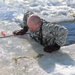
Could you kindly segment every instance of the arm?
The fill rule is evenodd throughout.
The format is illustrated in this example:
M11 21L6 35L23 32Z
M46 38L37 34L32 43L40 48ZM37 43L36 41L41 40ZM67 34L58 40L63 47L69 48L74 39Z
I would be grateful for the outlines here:
M58 29L57 34L55 40L55 41L58 45L63 46L66 42L67 37L68 33L68 29L63 26L60 26Z
M55 36L55 43L53 45L49 45L44 48L44 51L51 53L51 52L59 50L61 46L63 46L65 44L67 35L68 33L68 31L65 27L61 26L56 26L54 30L56 31L54 32L56 32L54 36Z
M27 18L29 14L27 11L24 15L23 20L23 25L20 25L24 28L23 29L14 31L13 34L16 35L24 35L28 30L27 22Z

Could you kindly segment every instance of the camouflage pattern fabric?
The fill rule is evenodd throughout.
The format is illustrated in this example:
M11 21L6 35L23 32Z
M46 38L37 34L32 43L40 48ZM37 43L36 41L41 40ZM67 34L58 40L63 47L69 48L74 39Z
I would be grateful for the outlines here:
M53 43L57 43L59 46L63 46L65 44L68 32L67 28L66 28L63 26L62 26L55 24L51 24L48 22L42 19L41 20L42 24L40 28L35 32L30 31L31 36L30 34L30 36L38 42L40 43L45 46L55 44ZM26 12L24 15L23 22L24 26L27 26L27 19L29 16L30 15L34 13L30 12ZM41 39L39 38L42 38L42 43L41 43ZM40 32L41 34L43 36L40 36Z

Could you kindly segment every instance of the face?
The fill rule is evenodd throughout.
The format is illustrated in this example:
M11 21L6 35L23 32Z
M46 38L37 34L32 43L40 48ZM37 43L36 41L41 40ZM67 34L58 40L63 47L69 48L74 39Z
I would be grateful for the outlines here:
M36 25L32 22L31 21L28 25L29 29L34 32L38 30L41 24L39 23L36 24Z

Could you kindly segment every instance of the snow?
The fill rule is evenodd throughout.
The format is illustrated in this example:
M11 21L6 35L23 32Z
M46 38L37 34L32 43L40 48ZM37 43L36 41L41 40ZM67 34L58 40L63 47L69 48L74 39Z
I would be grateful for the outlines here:
M11 35L14 30L18 30L21 29L19 25L17 24L22 23L23 14L28 10L28 11L32 11L39 15L44 19L52 23L58 23L61 25L62 25L68 28L69 33L68 34L67 41L65 45L59 51L51 53L47 53L43 51L43 47L39 44L30 38L29 35L19 36L15 36L4 38L0 38L0 75L75 75L75 41L75 36L74 38L75 32L75 21L74 23L75 17L75 0L41 0L10 0L0 0L0 32L3 31L5 31L7 35ZM43 55L36 58L35 58L38 54L42 54ZM67 21L69 22L64 22L61 21ZM0 33L0 37L2 36ZM62 22L63 23L59 23L60 22Z

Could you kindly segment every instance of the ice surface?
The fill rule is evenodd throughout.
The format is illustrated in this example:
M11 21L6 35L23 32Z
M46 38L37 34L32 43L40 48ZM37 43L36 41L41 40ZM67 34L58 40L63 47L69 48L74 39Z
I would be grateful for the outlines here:
M59 51L51 53L52 54L46 53L43 51L43 47L39 44L30 38L29 35L20 36L14 37L14 36L6 38L0 38L0 75L75 75L75 43L74 39L75 39L74 35L75 29L75 25L74 27L75 22L67 22L63 23L60 23L60 25L63 25L67 27L69 31L68 38L67 36L67 41L66 45L68 46L63 46ZM50 22L58 22L67 20L74 20L75 8L75 0L65 0L67 1L61 0L27 0L8 0L0 0L0 31L4 31L8 35L12 34L13 31L16 30L20 29L19 23L22 22L23 15L26 11L27 10L32 11L39 15L46 20L48 20ZM44 55L37 58L33 58L39 54L43 54ZM24 57L28 57L29 58L24 58ZM0 36L2 36L1 33ZM20 59L17 59L18 58Z

